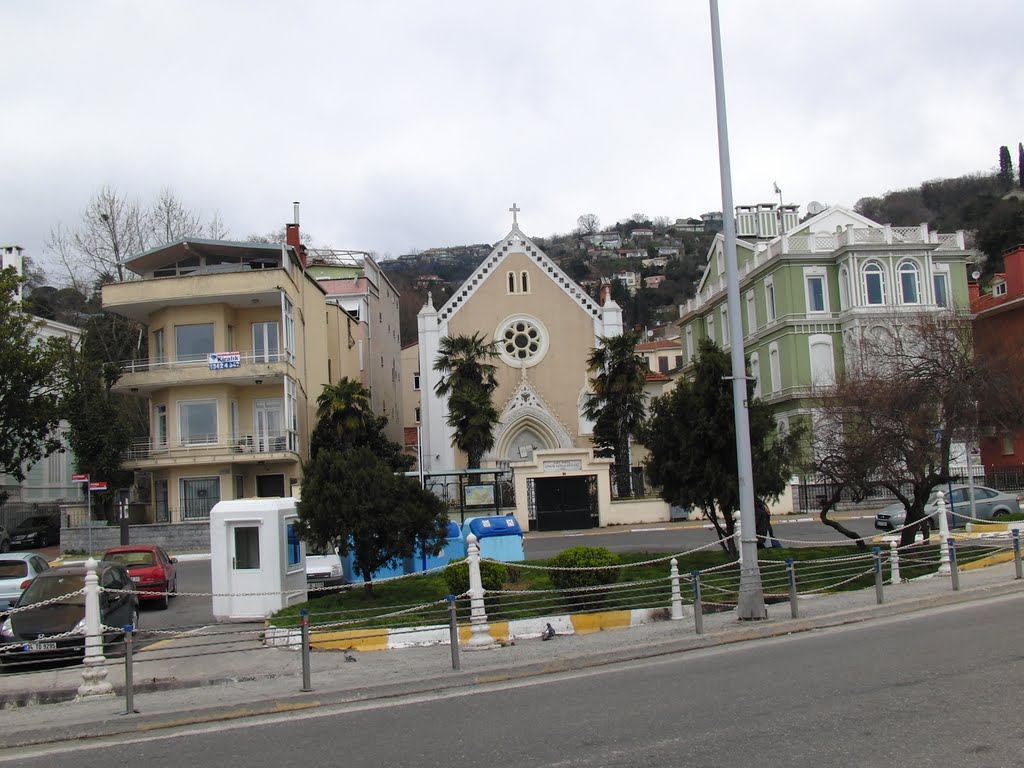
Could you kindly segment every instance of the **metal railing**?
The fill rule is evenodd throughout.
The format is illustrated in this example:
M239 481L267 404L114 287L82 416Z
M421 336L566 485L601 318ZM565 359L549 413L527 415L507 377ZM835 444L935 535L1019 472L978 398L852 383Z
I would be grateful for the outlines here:
M194 435L186 441L175 443L146 439L133 442L128 451L126 459L133 460L228 453L243 454L263 454L285 452L297 453L299 449L298 433L291 431L274 431L276 432L220 435L216 434Z
M184 369L204 368L208 366L208 358L206 354L182 356L173 359L164 357L156 357L148 359L121 361L119 365L122 374L166 370L170 371ZM258 353L246 352L240 354L240 361L242 365L255 364L271 364L281 362L289 362L291 358L290 352L285 351L271 353Z

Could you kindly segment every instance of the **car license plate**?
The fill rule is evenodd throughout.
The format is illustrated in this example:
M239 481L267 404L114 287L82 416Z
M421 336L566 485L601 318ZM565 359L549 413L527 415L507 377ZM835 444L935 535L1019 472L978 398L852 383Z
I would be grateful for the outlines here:
M29 651L42 651L57 650L57 643L54 641L41 641L39 642L34 642L26 644L26 649Z
M141 578L142 577L136 576L132 576L130 577L133 582L140 582Z
M320 587L324 586L324 582L322 581L312 581L308 583L309 588L310 587Z

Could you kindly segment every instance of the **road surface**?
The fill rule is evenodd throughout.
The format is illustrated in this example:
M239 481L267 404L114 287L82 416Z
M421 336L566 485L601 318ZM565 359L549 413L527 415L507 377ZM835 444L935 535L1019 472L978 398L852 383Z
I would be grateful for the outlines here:
M72 759L77 768L107 768L112 765L187 765L198 768L280 765L410 768L431 765L507 768L730 767L752 763L760 768L842 766L877 768L956 765L1017 766L1024 764L1024 735L1018 718L1024 703L1024 661L1018 644L1024 595L1013 596L811 633L733 645L522 681L479 685L450 693L362 703L145 734L104 742L24 749L0 756L0 763L12 759L23 768L46 768Z

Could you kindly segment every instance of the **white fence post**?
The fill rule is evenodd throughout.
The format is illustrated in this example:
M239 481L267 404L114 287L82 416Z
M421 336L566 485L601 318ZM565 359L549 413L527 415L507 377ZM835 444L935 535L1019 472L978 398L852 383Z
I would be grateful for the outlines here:
M83 682L78 689L78 699L99 696L113 696L113 686L107 679L106 659L103 654L103 642L100 607L99 586L97 571L98 562L90 557L85 564L86 571L85 580L85 618L84 659L82 672Z
M899 568L899 561L898 542L895 540L890 540L889 544L890 552L891 584L899 584L902 580Z
M485 609L484 592L480 567L480 550L477 537L471 533L467 537L467 558L469 574L469 590L471 609L470 632L471 636L466 646L466 651L486 650L498 647L491 635Z
M949 527L946 515L946 506L943 492L938 490L936 504L936 515L938 519L938 524L940 539L940 563L937 574L947 575L951 573L949 545Z
M670 562L671 598L671 620L681 620L683 617L682 600L681 596L678 566L678 559L672 558Z
M736 550L738 554L738 561L741 565L743 562L742 534L741 516L741 512L738 510L733 513L734 525L734 538Z

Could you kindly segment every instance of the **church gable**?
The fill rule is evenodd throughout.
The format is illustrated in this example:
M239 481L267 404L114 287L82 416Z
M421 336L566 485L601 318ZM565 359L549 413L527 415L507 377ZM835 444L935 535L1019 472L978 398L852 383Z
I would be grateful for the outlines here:
M581 309L594 320L600 319L600 306L586 292L562 270L514 224L510 232L491 252L455 293L438 311L438 324L443 325L452 318L486 282L500 281L503 288L509 276L503 267L509 256L515 254L524 254L533 268L530 272L552 282Z

